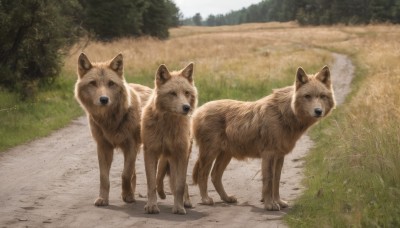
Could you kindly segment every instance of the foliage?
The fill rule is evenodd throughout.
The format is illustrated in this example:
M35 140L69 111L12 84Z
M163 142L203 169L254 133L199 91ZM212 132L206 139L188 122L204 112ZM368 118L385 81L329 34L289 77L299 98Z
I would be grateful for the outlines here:
M203 24L208 26L231 25L246 23L276 21L283 22L296 20L303 24L321 25L322 24L328 25L341 23L346 24L367 24L373 22L387 22L400 23L400 0L337 0L333 1L327 0L264 0L257 4L254 4L240 10L230 12L224 15L210 15L205 19ZM195 25L202 25L202 23L195 23ZM186 24L188 21L184 21Z
M138 0L134 1L128 0L102 1L104 0L79 0L83 8L83 17L81 18L83 22L83 27L96 35L94 36L100 39L107 40L118 37L133 35L140 35L143 24L142 14L145 8L145 0Z
M117 0L113 1L93 0L79 0L83 8L82 24L85 29L91 32L98 39L104 41L109 41L115 38L134 36L148 35L164 39L169 36L168 29L179 25L179 10L172 0Z
M0 86L8 89L12 91L19 91L23 100L34 96L37 85L49 83L53 81L60 71L62 58L66 50L75 40L79 29L74 24L74 15L69 13L79 10L79 4L74 0L63 1L59 2L48 0L2 0L0 3L0 45L1 49L0 56Z
M193 17L192 19L195 25L199 26L202 25L202 18L200 14L201 13L196 13Z

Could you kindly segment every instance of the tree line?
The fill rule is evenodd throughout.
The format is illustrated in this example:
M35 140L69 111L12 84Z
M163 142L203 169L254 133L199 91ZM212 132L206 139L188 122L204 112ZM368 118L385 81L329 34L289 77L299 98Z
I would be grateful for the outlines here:
M210 26L233 25L245 23L278 21L283 22L297 20L300 24L309 25L329 25L341 23L342 24L363 24L385 22L400 23L400 0L264 0L259 3L236 11L232 11L226 14L210 15L205 19L198 13L191 18L184 19L182 23L186 25Z
M172 0L116 0L112 1L96 0L65 0L61 1L47 0L0 0L0 88L19 92L22 98L29 98L37 87L53 82L61 70L63 57L74 43L81 37L85 35L97 40L108 41L122 37L147 35L165 39L169 37L168 28L178 26L180 15L179 9Z

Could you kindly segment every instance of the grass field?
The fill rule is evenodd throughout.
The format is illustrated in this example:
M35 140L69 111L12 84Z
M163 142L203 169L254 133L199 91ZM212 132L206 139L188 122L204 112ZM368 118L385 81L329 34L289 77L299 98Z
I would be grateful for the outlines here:
M313 73L332 61L331 51L349 55L356 66L356 77L351 94L344 105L334 111L330 117L311 131L316 146L307 158L305 185L307 189L285 220L294 227L326 227L369 226L396 227L400 226L400 206L397 202L400 197L400 169L398 164L400 143L400 64L400 27L391 25L310 27L300 27L294 23L268 23L218 27L184 27L170 30L171 38L165 42L149 38L131 39L123 39L110 43L90 42L86 45L81 44L74 47L65 62L63 74L52 88L42 88L37 99L26 103L19 102L13 94L0 91L0 151L46 134L68 123L71 119L83 114L73 97L73 85L76 79L76 61L80 52L84 51L92 61L102 61L110 59L120 52L124 55L126 77L128 82L141 83L152 87L156 68L164 62L170 70L182 68L190 62L195 62L195 81L200 97L200 104L210 100L225 98L245 100L255 100L270 93L275 88L292 84L297 67L302 66L308 73Z

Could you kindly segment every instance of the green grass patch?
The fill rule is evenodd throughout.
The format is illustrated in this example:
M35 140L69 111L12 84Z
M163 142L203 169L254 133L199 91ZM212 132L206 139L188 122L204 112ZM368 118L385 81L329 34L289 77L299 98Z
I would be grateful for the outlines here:
M0 92L0 151L4 150L39 137L47 136L51 131L63 127L73 119L83 114L83 112L73 97L73 91L75 80L75 76L74 78L61 75L52 86L40 89L35 99L28 101L20 101L17 93L12 93L2 90Z
M250 75L245 78L239 78L235 76L221 74L209 75L199 73L195 75L195 82L198 92L199 106L209 101L220 99L233 99L245 101L254 101L270 94L271 94L273 89L293 85L295 72L292 68L291 71L288 71L278 79L271 79L269 76L263 77L254 76ZM135 83L145 85L154 88L154 72L142 71L138 73L127 75L126 79L128 83Z
M400 122L396 121L388 124L388 126L375 126L367 120L363 120L354 123L354 117L348 116L343 111L321 125L323 126L315 128L312 133L316 146L311 152L307 159L305 184L307 189L297 202L286 218L287 223L295 227L400 227L400 206L397 202L400 198L400 168L398 164L400 157L398 149L400 145Z
M221 75L217 75L212 79L205 77L199 76L197 79L196 84L199 94L199 105L203 104L209 101L221 99L232 99L246 101L254 101L259 99L272 93L273 89L282 87L292 85L294 80L292 75L285 75L278 79L280 80L272 80L268 78L259 78L247 77L246 79L238 78L231 78L227 76Z

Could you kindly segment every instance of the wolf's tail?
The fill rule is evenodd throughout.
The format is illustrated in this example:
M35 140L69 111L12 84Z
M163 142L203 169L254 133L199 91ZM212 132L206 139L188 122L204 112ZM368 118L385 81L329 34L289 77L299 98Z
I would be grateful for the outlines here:
M195 164L194 168L193 169L192 176L193 184L196 184L194 185L198 184L199 168L199 159L198 159Z

